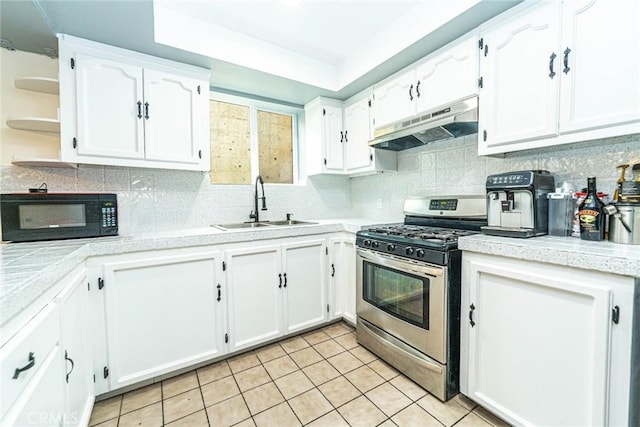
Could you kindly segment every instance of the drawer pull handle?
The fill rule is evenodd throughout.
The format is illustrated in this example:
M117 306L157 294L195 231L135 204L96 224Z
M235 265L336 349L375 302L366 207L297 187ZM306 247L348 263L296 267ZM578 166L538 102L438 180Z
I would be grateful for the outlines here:
M66 378L65 378L67 385L69 382L69 377L72 372L73 372L74 368L75 365L73 360L72 359L68 357L68 353L65 349L65 356L64 354L65 361L69 361L71 364L71 370L66 374Z
M35 360L34 353L30 352L28 357L29 363L23 367L21 368L16 368L14 374L12 378L17 380L20 374L20 373L30 369L35 365Z

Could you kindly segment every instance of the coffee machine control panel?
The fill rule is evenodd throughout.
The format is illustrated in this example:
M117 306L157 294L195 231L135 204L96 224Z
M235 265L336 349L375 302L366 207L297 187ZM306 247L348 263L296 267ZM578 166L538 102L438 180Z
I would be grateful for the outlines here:
M526 188L536 184L540 177L547 175L552 181L553 179L547 171L519 171L515 172L509 172L498 174L488 176L486 182L486 189L507 188Z

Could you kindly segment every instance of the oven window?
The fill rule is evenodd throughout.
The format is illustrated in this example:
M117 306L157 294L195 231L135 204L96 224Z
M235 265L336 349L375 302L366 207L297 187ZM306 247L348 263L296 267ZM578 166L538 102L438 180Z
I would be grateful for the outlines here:
M20 229L40 229L51 228L74 227L82 227L86 226L85 204L24 204L19 206L19 215Z
M429 279L410 274L397 270L364 261L363 266L363 297L365 301L390 314L407 322L427 330L429 329Z

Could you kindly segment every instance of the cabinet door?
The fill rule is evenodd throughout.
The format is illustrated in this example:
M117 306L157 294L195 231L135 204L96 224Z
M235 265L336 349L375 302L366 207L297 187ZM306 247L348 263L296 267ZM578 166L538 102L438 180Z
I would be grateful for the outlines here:
M327 318L326 277L326 244L324 239L283 245L284 275L283 287L285 298L285 322L286 328L285 333L292 333L324 322Z
M560 133L567 133L610 125L629 123L640 121L640 2L633 0L616 1L615 5L603 0L571 0L563 2L562 51L558 53L560 61L558 67L562 79L560 113Z
M144 90L145 102L144 106L145 130L145 156L146 160L166 161L191 164L198 164L202 156L210 153L202 153L202 138L209 138L208 134L202 135L202 121L208 117L202 114L201 99L208 99L208 90L203 94L197 93L203 91L202 82L178 75L146 69L144 73Z
M331 106L322 106L322 116L323 136L325 152L325 169L343 170L344 166L344 136L342 114L342 108Z
M366 98L344 108L345 146L346 163L345 166L348 171L361 168L369 167L372 163L372 149L367 143L372 139L371 134L370 99Z
M141 259L125 262L108 263L104 265L106 318L110 385L111 390L216 357L224 352L219 312L223 303L217 300L217 286L221 279L217 264L221 264L219 251L194 255L175 255Z
M131 159L144 159L143 90L143 73L142 68L82 54L76 54L76 75L77 147L78 155Z
M356 256L355 239L351 238L337 238L330 240L329 244L330 248L330 277L332 301L331 319L342 317L349 322L355 325L356 321Z
M477 37L470 37L420 65L416 69L418 84L417 91L417 112L419 113L439 107L456 100L466 99L477 94L478 86L478 50Z
M550 2L530 7L496 28L480 34L485 45L480 62L480 74L483 80L483 87L480 91L479 102L479 143L481 154L483 147L494 147L529 139L557 135L559 83L561 71L561 53L559 49L559 30L560 2Z
M375 128L377 129L402 119L415 115L416 111L416 73L414 69L384 83L374 88L374 120Z
M474 400L503 417L511 423L519 425L606 425L607 390L611 315L611 291L602 280L590 280L588 273L565 268L560 269L533 263L485 256L479 257L464 253L463 279L462 354L468 344L468 359L466 368L460 370L468 379L467 387L461 383L461 389Z
M87 310L88 302L87 276L84 270L76 276L58 298L61 316L61 345L66 372L64 377L66 385L66 396L67 404L65 417L68 425L87 425L91 414L94 393L93 382L93 368L90 342L90 336L88 332L89 319Z
M280 244L261 247L226 251L226 278L229 296L228 302L229 336L229 351L236 351L283 335L282 302L282 291L284 283L281 267L281 255Z

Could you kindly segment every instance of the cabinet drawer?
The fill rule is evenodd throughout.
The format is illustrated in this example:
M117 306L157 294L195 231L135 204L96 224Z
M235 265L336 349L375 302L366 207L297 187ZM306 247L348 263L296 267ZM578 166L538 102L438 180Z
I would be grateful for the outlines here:
M60 332L59 327L58 309L56 304L49 304L32 319L13 337L0 350L0 419L5 416L9 409L41 366L45 358L59 341ZM29 356L33 352L32 360L31 362ZM18 373L16 369L24 369ZM19 377L14 378L17 372Z

